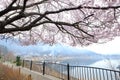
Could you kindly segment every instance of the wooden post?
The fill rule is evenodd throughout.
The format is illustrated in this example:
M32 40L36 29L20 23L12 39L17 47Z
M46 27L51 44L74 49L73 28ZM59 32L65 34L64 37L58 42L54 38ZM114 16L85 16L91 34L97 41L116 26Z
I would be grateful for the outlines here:
M32 80L31 75L31 74L27 76L26 80Z
M67 64L67 79L70 80L70 75L69 68L69 64Z
M32 70L32 61L31 59L30 66L30 70Z
M22 67L24 67L24 61L23 59Z
M18 68L19 72L20 75L21 71L20 67L19 66L19 70Z
M31 75L29 75L28 78L28 80L32 80Z

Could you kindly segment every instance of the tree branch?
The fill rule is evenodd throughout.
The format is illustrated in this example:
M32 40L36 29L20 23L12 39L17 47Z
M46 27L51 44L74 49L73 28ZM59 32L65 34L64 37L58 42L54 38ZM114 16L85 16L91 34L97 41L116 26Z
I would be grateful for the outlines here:
M1 11L0 12L0 17L9 12L10 10L11 12L12 6L17 0L13 0L11 4L5 9Z
M21 12L19 13L23 13L25 11L27 2L29 0L24 0L23 6Z

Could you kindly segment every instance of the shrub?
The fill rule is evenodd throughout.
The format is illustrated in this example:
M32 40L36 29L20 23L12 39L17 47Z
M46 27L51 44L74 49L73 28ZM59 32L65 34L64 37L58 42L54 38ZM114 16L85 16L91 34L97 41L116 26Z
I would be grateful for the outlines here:
M22 65L21 64L20 56L17 56L16 59L16 65L18 66Z

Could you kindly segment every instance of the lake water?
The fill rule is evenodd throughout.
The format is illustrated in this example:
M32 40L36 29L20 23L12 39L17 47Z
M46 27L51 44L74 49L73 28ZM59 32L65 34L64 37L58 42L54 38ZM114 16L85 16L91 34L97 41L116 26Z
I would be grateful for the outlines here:
M86 66L95 67L109 69L111 70L106 70L102 69L104 70L100 69L101 70L97 69L87 68L80 67L82 68L78 67L73 67L75 68L70 67L70 76L72 76L78 79L82 79L81 78L84 80L120 80L120 73L118 72L110 71L113 70L119 71L118 67L117 69L118 65L120 65L120 59L104 59L100 60L96 59L85 59L87 60L79 59L70 59L72 60L67 60L62 62L66 63L66 62L70 64L70 65L79 66ZM67 70L65 73L67 74Z
M73 59L62 61L62 63L67 64L68 63L73 66L85 66L96 67L103 68L111 69L115 69L119 70L117 68L119 64L120 66L120 59L83 59L75 58Z
M111 69L117 70L116 69L118 70L118 68L117 68L120 64L120 59L115 60L117 59L108 59L110 60L105 59L103 60L101 60L91 64L88 66L97 67Z
M71 73L69 73L71 77L77 78L77 80L79 79L80 80L120 80L120 75L119 71L118 73L119 69L117 69L118 65L120 65L120 59L105 59L95 58L97 57L93 58L87 58L73 57L74 58L67 59L60 62L60 63L64 64L68 64L68 62L70 66L69 68L69 72ZM62 66L57 64L49 64L46 66L48 66L61 73L62 74L68 75L66 74L68 74L68 70L67 66L63 66L62 64ZM79 66L89 66L87 67L77 67ZM99 67L97 68L87 68L89 67ZM106 68L104 69L99 69L101 68ZM73 80L72 78L71 80ZM115 70L117 71L114 71Z

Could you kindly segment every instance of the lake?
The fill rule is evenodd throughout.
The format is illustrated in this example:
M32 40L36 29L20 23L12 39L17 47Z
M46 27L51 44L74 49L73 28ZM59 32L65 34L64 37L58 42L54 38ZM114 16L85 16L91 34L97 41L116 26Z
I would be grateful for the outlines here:
M116 69L119 70L117 68L119 64L120 66L120 59L95 59L97 58L89 59L84 59L78 58L74 58L72 59L65 60L60 63L62 63L66 64L69 63L69 65L76 66L85 66L96 67L103 68L112 69Z

